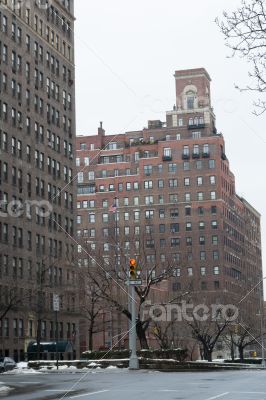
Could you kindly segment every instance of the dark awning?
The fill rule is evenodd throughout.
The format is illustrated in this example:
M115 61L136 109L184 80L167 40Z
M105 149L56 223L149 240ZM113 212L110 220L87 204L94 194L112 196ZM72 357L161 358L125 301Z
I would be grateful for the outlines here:
M43 353L55 353L56 351L56 342L41 342L40 345L40 352ZM58 353L73 352L73 348L72 344L68 341L58 341L57 348ZM28 344L27 353L37 353L37 342L32 342Z

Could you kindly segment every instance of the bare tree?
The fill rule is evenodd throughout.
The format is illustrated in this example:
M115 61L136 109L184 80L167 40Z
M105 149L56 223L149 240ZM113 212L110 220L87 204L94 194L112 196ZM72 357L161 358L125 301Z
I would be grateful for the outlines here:
M27 300L28 296L26 294L22 296L21 295L17 286L16 281L12 286L9 281L9 286L3 291L3 295L1 299L0 300L0 321L2 322L9 312L14 310L20 305Z
M235 349L237 349L239 357L241 362L244 362L244 350L250 346L255 345L257 349L262 334L260 323L259 315L254 314L254 310L251 309L249 303L242 303L238 301L238 318L228 325L222 336L225 343L227 344L231 351L231 355L232 361L235 357Z
M208 300L201 298L195 293L191 299L192 303L197 305L195 309L193 308L189 313L189 318L186 318L186 323L190 328L192 337L198 341L203 358L208 361L212 361L212 354L218 341L225 330L232 321L235 312L231 309L225 309L220 301L217 303L216 295L208 297ZM222 303L226 305L226 302Z
M153 289L158 289L163 302L173 301L175 299L169 299L169 290L160 291L160 287L164 282L168 282L173 275L173 271L176 266L170 258L164 262L162 267L158 262L157 251L152 233L147 233L141 237L137 251L131 254L127 243L134 242L134 236L130 237L126 237L122 234L114 240L111 234L108 238L108 242L110 246L107 259L101 252L96 252L92 251L85 240L83 246L84 256L87 260L88 267L87 269L89 284L93 285L99 296L107 308L114 309L121 315L124 315L130 322L132 318L128 300L128 287L126 284L129 278L129 260L131 255L137 259L137 262L141 269L142 285L135 287L137 312L136 325L137 334L141 348L145 349L149 348L147 337L147 331L151 323L151 318L149 314L143 317L143 308L149 299L151 305L158 296ZM152 252L153 256L150 261L147 261L147 256Z
M79 277L83 280L80 298L80 310L82 315L88 322L88 340L89 350L93 351L94 347L94 336L104 330L104 323L109 321L103 321L103 315L106 308L105 304L102 300L102 291L104 291L103 285L106 283L102 282L102 289L100 290L92 281L87 274L83 269Z
M244 58L252 65L252 69L249 71L250 83L245 87L239 90L245 90L254 91L262 94L266 92L266 4L265 0L242 0L241 5L237 10L231 13L224 12L223 19L216 19L216 22L220 28L225 38L226 44L232 51L232 56L238 55ZM262 114L266 109L266 100L260 97L256 103L255 101L255 109L254 113L258 115Z

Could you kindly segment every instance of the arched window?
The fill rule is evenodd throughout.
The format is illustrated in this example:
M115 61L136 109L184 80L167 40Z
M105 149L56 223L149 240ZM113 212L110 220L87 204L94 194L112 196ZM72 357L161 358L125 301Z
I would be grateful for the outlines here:
M194 96L189 95L187 98L187 109L194 109Z

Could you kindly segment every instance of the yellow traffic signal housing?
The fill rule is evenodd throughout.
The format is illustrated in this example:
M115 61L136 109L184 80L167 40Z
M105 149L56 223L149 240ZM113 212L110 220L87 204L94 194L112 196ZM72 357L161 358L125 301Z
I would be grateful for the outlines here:
M135 259L130 259L130 279L134 280L135 279L137 278L137 264Z

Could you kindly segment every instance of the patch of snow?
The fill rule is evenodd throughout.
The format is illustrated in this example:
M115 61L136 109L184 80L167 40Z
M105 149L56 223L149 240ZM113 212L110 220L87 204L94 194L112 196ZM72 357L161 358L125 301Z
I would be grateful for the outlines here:
M58 370L63 371L76 371L77 369L77 367L73 366L69 365L71 366L65 365L59 365ZM39 369L39 371L43 372L47 372L53 370L53 371L58 369L57 368L56 365L52 365L54 366L44 366Z
M27 369L28 367L28 363L26 362L20 362L16 364L16 367L19 369Z
M90 367L97 367L100 365L98 363L92 362L87 365Z
M11 375L24 374L39 374L40 372L33 369L15 369L5 372L3 373L5 374L9 374L7 375L13 374Z
M110 370L111 369L119 369L115 366L110 365L110 367L109 365L106 369Z
M6 386L0 386L0 393L1 395L6 393L7 392L11 391L12 389L13 391L13 388Z

